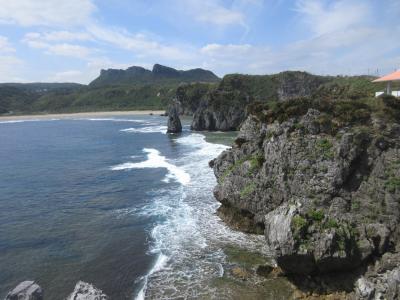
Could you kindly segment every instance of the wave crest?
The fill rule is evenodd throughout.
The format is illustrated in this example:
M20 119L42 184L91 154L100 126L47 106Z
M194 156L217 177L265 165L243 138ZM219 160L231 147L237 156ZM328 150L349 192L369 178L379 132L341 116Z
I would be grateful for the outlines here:
M159 151L155 149L148 148L144 148L143 152L147 153L147 160L142 162L134 163L130 162L117 165L110 169L115 171L124 170L136 169L151 168L164 168L168 170L168 174L166 176L163 180L167 182L172 178L174 179L183 185L186 185L190 183L191 179L190 175L182 169L168 162L164 156L161 156Z

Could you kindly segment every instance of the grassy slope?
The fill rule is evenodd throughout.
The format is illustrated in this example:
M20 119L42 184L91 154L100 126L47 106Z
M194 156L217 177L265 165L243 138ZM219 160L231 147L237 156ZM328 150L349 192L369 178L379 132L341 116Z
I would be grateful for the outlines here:
M58 113L63 112L97 111L118 110L165 109L169 101L176 95L176 91L180 83L169 83L146 85L141 84L131 85L121 85L94 87L70 84L0 84L0 114L11 111L16 114L46 112ZM290 82L291 77L295 76L296 72L285 72L273 75L253 76L236 74L226 75L219 84L194 84L184 85L183 89L186 94L184 98L187 105L195 107L207 90L217 91L210 95L209 105L219 108L234 104L240 104L247 100L247 94L252 100L264 103L277 101L278 96L279 80L283 77ZM361 76L351 77L316 76L304 73L300 73L319 86L316 90L315 97L323 99L327 98L342 99L363 99L371 102L375 91L383 90L384 84L371 84L371 77ZM395 90L400 86L394 86Z

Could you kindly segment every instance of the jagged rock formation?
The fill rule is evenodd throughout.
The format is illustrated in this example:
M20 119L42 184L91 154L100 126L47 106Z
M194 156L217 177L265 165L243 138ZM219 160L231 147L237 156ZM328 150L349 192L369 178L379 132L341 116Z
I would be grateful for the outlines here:
M183 107L190 107L189 112L194 111L194 116L191 128L197 130L219 130L223 131L232 130L237 130L248 114L246 108L250 103L257 102L269 102L287 101L295 98L316 96L333 98L337 99L358 98L367 97L373 94L373 85L370 81L370 77L342 77L320 76L310 74L305 72L289 71L277 74L260 76L250 75L239 75L237 74L225 76L218 86L207 93L193 93L193 87L187 88L195 96L191 97L181 97ZM183 88L176 93L182 96L184 88Z
M168 109L168 124L167 133L178 133L182 132L182 127L181 122L179 116L179 111L180 103L177 101L173 101L175 102L171 103Z
M45 299L43 290L40 286L33 281L24 281L19 284L13 290L9 292L5 299L6 300L41 300ZM81 281L79 281L76 285L73 292L68 296L66 300L109 300L108 296L98 289L91 284Z
M133 84L158 84L162 83L193 82L218 82L220 79L215 74L210 71L201 69L200 68L186 71L178 70L157 64L156 63L151 71L144 68L136 66L133 66L125 70L115 69L101 70L100 76L91 82L88 86L95 87L110 85Z
M398 253L387 253L383 255L382 259L378 261L370 267L366 274L357 280L355 286L355 293L357 298L364 300L377 299L400 299L400 257Z
M84 281L79 281L76 285L74 291L68 296L67 300L105 300L110 299L103 292L95 287L91 284L83 282Z
M13 290L9 292L5 299L6 300L43 300L43 291L40 286L33 281L24 281L17 285Z
M199 105L203 98L210 90L216 86L215 84L199 83L194 83L192 84L187 84L179 86L176 91L176 100L180 103L179 112L180 115L193 116L197 109L198 109Z
M222 204L219 213L223 219L235 227L248 232L264 232L266 240L277 263L287 274L318 275L357 269L373 260L379 261L379 265L387 264L387 253L396 253L400 248L399 222L400 212L400 126L397 122L400 118L400 106L395 99L387 98L369 106L360 101L330 101L303 99L283 102L273 107L258 105L249 108L249 116L244 123L232 149L225 151L210 163L219 182L213 193ZM376 275L373 281L371 275L359 284L360 293L366 295L371 281L376 294L386 290L392 292L393 281L397 282L398 262L384 274Z

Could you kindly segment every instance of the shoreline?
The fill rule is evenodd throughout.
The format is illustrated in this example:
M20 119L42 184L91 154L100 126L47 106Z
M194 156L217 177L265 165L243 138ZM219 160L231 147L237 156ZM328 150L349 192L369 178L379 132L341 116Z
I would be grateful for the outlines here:
M96 116L100 117L109 116L113 116L136 115L148 115L152 114L157 115L163 114L166 112L163 110L134 110L132 111L117 111L95 112L90 112L70 113L48 114L44 114L22 115L18 115L0 116L0 121L17 120L45 119L51 119L56 118L65 119L79 117L91 117Z

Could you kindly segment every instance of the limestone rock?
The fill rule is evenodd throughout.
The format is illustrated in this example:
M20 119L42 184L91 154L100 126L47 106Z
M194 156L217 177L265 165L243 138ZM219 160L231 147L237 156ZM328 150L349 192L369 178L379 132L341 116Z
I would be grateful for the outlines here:
M172 103L171 103L168 109L168 127L167 132L170 133L178 133L182 132L182 127L181 122L179 116L179 102L175 101Z
M397 267L392 270L387 271L383 273L374 274L367 277L362 277L357 280L355 289L357 298L360 299L365 300L392 299L400 299L400 267Z
M396 299L398 292L397 282L400 259L395 258L400 249L400 138L397 119L384 123L365 119L362 111L357 112L361 125L355 126L353 118L350 123L313 104L308 110L298 106L287 107L300 114L288 117L288 110L259 112L252 112L243 123L235 143L209 163L218 181L213 194L221 204L219 214L237 229L248 231L253 228L263 228L266 243L279 267L287 274L299 275L323 276L335 273L365 272L365 267L378 260L379 268L372 271L356 284L358 296L367 299L381 295L389 299ZM353 276L352 283L359 277L358 273ZM245 224L242 229L236 224Z
M24 281L17 285L13 290L9 292L5 299L6 300L43 300L43 291L40 286L33 281Z
M67 300L105 300L109 299L103 292L95 287L91 284L83 282L84 281L79 281L76 285L73 292L68 296Z

